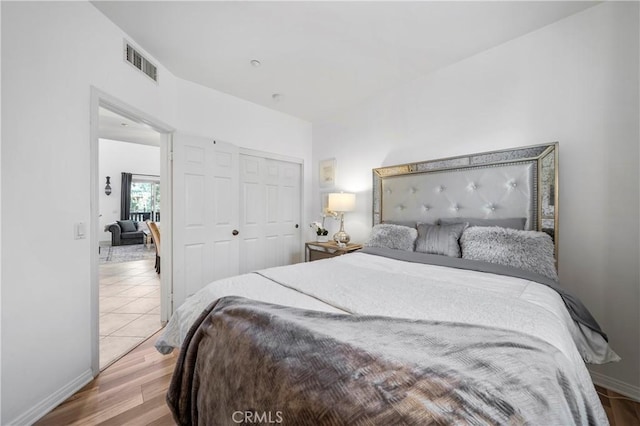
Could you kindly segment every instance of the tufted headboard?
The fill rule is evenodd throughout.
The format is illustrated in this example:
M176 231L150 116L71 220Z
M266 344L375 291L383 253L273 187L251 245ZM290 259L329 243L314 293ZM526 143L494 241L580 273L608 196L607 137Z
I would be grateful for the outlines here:
M439 218L482 218L487 219L526 218L525 229L548 232L555 240L557 254L558 224L558 142L549 144L447 158L373 169L373 225L386 221L435 223Z

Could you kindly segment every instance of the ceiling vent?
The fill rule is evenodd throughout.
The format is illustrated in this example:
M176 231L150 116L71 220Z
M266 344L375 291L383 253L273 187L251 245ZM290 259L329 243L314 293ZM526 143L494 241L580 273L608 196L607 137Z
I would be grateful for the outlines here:
M158 82L157 67L153 64L139 52L129 43L125 39L125 60L129 63L134 67L156 82Z

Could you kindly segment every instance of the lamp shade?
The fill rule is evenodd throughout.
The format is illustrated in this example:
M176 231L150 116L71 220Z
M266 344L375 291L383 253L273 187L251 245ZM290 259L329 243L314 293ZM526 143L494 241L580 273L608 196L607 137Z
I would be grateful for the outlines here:
M347 193L330 193L328 197L328 210L336 212L347 212L355 210L355 194Z

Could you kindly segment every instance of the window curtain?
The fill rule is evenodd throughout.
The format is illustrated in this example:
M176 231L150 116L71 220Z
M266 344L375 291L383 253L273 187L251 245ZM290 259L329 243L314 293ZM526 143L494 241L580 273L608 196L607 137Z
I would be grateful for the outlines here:
M121 174L121 220L128 220L130 216L131 185L132 179L132 174L123 172Z

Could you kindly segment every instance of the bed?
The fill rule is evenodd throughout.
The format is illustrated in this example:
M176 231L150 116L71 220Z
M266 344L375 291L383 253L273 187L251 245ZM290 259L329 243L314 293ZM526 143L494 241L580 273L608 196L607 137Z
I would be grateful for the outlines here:
M167 398L175 419L180 424L462 424L608 424L584 362L603 363L620 359L608 346L607 337L581 302L562 288L555 274L558 258L553 256L558 239L558 145L549 144L382 168L373 170L373 231L366 248L360 252L325 260L269 269L216 281L192 296L176 312L155 345L163 354L181 348Z

